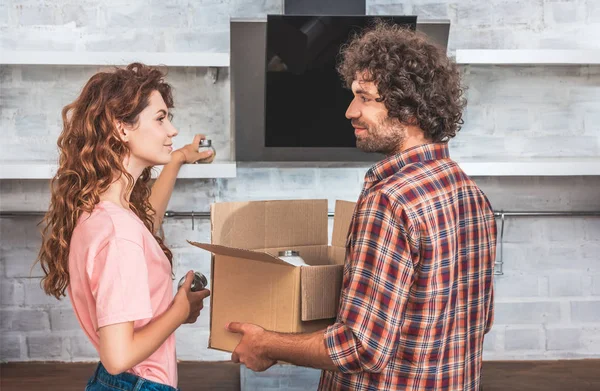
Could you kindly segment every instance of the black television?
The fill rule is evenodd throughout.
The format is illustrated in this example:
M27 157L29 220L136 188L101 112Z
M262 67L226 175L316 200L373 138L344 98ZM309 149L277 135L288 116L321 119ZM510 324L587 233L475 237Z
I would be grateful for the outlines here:
M363 16L320 16L268 15L267 22L265 100L265 147L304 148L354 148L356 144L353 129L344 114L353 97L352 92L345 87L336 70L339 59L340 48L354 35L359 33L378 19L414 29L416 25L416 17L408 16L383 17Z
M240 161L297 161L344 162L375 161L381 159L381 155L364 153L356 148L353 129L344 114L352 98L351 90L346 89L336 70L341 45L348 41L351 36L380 19L419 30L416 16L350 16L268 15L267 20L254 20L232 19L230 48L231 120L235 146L235 160ZM438 43L446 47L449 28L449 21L429 21L426 26L442 38Z

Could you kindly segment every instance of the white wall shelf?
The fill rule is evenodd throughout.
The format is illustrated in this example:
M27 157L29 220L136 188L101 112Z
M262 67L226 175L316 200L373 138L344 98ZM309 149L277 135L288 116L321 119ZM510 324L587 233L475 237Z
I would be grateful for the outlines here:
M470 176L600 176L600 158L540 158L505 160L490 161L486 160L468 159L455 159L461 168Z
M600 50L481 50L477 49L473 50L456 50L456 64L463 64L516 65L571 65L600 64Z
M0 64L19 65L126 65L133 62L141 62L147 65L162 65L174 67L229 67L229 53L205 52L201 53L195 52L186 53L160 52L88 52L60 51L18 51L0 50Z
M469 176L600 176L600 158L534 158L526 160L497 160L493 161L476 159L455 159L461 167ZM50 179L56 171L56 164L30 163L1 163L0 168L0 179ZM236 178L236 162L228 163L196 164L185 164L180 170L178 178L196 179L209 178ZM155 172L160 172L161 167L156 167Z
M31 163L0 163L0 179L49 179L53 177L57 169L57 164ZM208 164L187 164L182 166L178 174L178 178L185 179L231 178L236 177L236 163L217 163ZM154 172L159 173L163 167L156 167Z

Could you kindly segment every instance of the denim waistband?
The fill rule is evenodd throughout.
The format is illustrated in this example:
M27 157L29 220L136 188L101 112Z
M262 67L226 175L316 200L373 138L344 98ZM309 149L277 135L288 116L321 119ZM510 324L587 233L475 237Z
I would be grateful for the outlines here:
M127 372L116 375L112 375L106 370L101 362L100 362L97 367L92 381L98 381L103 384L110 387L121 390L146 391L180 391L166 384L151 381Z

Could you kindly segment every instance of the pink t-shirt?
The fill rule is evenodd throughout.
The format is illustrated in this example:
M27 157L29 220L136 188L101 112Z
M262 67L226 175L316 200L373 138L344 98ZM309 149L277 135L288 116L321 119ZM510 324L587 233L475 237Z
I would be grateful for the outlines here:
M108 201L101 201L91 213L82 213L73 232L70 244L69 265L70 281L68 292L76 315L83 329L97 350L99 350L99 328L108 325L133 321L135 330L141 328L168 309L173 300L173 283L171 277L171 265L156 240L135 213ZM149 357L132 368L129 372L149 380L177 387L177 366L174 333Z

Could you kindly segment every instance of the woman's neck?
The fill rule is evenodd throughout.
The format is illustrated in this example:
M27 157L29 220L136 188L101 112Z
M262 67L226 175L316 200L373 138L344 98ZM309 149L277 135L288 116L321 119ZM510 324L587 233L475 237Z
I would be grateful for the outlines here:
M100 195L100 201L109 201L121 206L126 209L130 209L129 206L130 198L133 186L130 187L127 177L124 175L120 175L109 187L107 191ZM126 158L123 162L123 165L128 173L133 177L133 184L135 187L135 184L145 168L142 165L134 163L133 159Z

